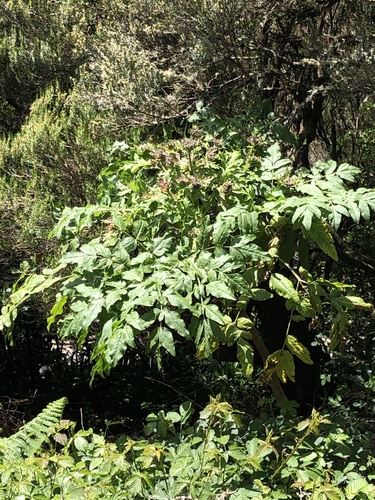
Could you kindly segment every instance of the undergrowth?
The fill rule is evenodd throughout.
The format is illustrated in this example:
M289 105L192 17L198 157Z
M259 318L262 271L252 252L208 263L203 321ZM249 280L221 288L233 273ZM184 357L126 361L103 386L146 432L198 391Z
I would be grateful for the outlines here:
M293 414L293 405L279 409L274 416L263 412L248 421L245 415L218 398L212 398L197 418L193 417L194 409L189 401L170 411L163 410L148 415L142 437L121 436L116 442L109 442L91 429L74 432L75 424L68 420L59 420L66 398L53 402L32 421L9 438L0 440L0 485L1 499L141 499L250 499L267 500L305 498L316 500L371 499L375 496L374 473L375 456L368 454L369 445L364 434L349 436L338 421L333 421L314 410L309 419L299 420Z

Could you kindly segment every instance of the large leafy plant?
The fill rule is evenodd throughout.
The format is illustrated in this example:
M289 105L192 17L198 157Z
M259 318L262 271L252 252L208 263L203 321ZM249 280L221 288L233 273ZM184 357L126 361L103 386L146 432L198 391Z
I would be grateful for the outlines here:
M175 355L177 343L188 341L194 342L198 358L210 357L221 345L234 346L244 375L251 378L255 345L265 364L264 379L270 381L276 397L284 397L277 378L284 382L295 379L294 356L312 364L308 347L289 331L291 323L301 321L316 323L323 313L333 319L327 342L333 350L347 335L348 313L353 308L371 309L371 305L354 295L352 286L329 280L323 271L329 262L339 260L335 244L335 235L346 221L368 221L375 206L375 191L352 187L359 170L349 164L318 163L310 170L292 170L290 160L283 157L277 142L267 147L268 136L250 136L248 129L245 135L232 127L222 128L193 126L186 138L145 143L130 147L123 142L113 145L113 162L101 172L98 204L83 207L65 208L52 234L61 240L61 256L57 267L36 274L25 271L3 308L0 324L10 338L18 307L33 295L60 284L48 322L48 328L56 328L60 338L75 338L80 346L91 342L92 374L105 375L124 357L129 348L141 347L154 354L161 365L164 352ZM290 318L282 348L270 354L257 329L257 303L271 299L274 294L283 299Z

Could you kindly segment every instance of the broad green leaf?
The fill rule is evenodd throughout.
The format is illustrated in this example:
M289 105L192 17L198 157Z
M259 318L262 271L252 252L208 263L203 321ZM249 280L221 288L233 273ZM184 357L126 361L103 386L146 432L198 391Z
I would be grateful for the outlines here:
M104 298L99 298L89 303L87 309L78 314L81 314L81 329L86 331L91 324L98 316L102 310L104 303Z
M248 212L243 211L239 214L238 219L238 227L241 233L245 235L246 234L253 233L256 231L257 225L257 216L256 212Z
M320 221L314 220L311 229L309 233L310 237L314 240L321 249L322 250L335 261L337 261L338 257L333 238L325 224Z
M295 302L299 302L300 298L298 293L295 289L293 284L288 278L283 275L279 273L272 273L269 281L270 289L274 291L279 295L287 299L291 299Z
M228 274L220 273L219 276L226 280L230 286L232 290L233 290L243 295L250 294L251 290L252 290L250 285L249 284L244 278L244 277L237 273L238 274Z
M313 214L311 210L307 207L303 215L302 222L302 224L307 231L309 231L311 228L313 218Z
M220 342L225 344L228 346L234 345L237 342L238 338L242 336L242 334L246 333L246 331L245 330L241 330L237 327L235 323L231 323L224 328L220 328L218 333L216 337Z
M297 302L293 301L295 300L287 299L286 304L287 310L295 308L303 317L308 318L314 318L316 315L316 311L312 306L309 299L301 295L299 295L299 301Z
M116 228L125 233L128 228L128 224L125 219L123 215L119 213L113 213L112 216L113 223Z
M361 297L355 296L345 296L346 300L351 303L354 308L359 309L371 311L375 308L374 307L372 303L368 303L364 301Z
M161 346L168 352L173 356L175 356L176 355L175 350L175 346L172 332L167 328L165 327L160 327L156 330L158 330L158 339Z
M254 368L253 362L254 360L254 351L252 346L244 339L240 337L237 342L237 357L240 363L243 375L247 378L251 379Z
M362 171L358 168L346 163L340 165L337 169L335 173L337 175L341 178L348 181L354 183L356 180L356 176Z
M96 259L96 255L89 257L81 252L68 252L60 258L59 262L67 264L75 264L81 266L82 268L86 268L90 265L92 268L93 263Z
M152 254L148 252L141 252L131 260L130 265L133 266L137 266L141 264L142 264L149 259L153 258Z
M359 208L356 202L351 199L347 199L346 202L350 217L351 217L356 224L359 224L361 216L361 213Z
M134 238L135 238L140 241L144 241L147 237L148 230L148 226L147 222L141 219L133 222L133 226L132 226Z
M250 290L249 296L252 300L259 301L264 301L269 299L273 297L273 294L269 292L266 290L258 288L254 288Z
M57 316L61 315L63 311L65 305L68 299L68 296L64 295L60 297L60 298L54 305L51 310L51 313L47 321L47 328L48 332L50 330L50 326L55 322Z
M144 276L142 268L138 268L136 269L132 269L125 271L121 273L121 278L124 280L132 282L142 282Z
M224 325L225 323L224 319L221 312L216 304L207 304L202 306L203 311L206 317L214 321L220 325Z
M303 216L305 215L306 207L306 205L302 205L302 206L297 207L294 212L291 220L293 224ZM310 211L310 215L311 217L311 213ZM310 229L309 227L308 229Z
M20 288L25 291L27 295L34 295L44 291L60 281L62 281L66 277L57 276L33 275L26 279L24 285ZM11 300L15 302L17 301L12 298L17 296L17 290L14 295L12 293Z
M206 285L206 292L210 295L218 298L222 298L230 300L236 300L236 298L233 294L232 291L227 285L220 281L213 281L215 282L211 282Z
M286 340L286 344L291 353L295 355L305 363L308 364L313 364L308 350L304 345L299 342L297 338L291 335L287 335Z
M158 257L160 257L166 253L171 247L175 238L171 237L167 238L163 236L161 237L155 238L153 242L153 246L152 250L154 255Z
M261 178L266 181L271 181L275 178L281 178L287 175L290 169L290 160L286 158L282 159L279 145L275 143L267 149L267 156L262 159L261 161L263 168L261 175Z
M240 317L242 318L238 318L236 322L236 326L241 330L251 330L254 326L254 325L253 321L249 318L245 317Z
M224 245L231 231L231 222L227 220L220 220L215 223L214 227L213 240L214 244L218 246Z
M197 359L203 359L211 357L212 353L217 347L218 343L213 331L213 325L217 325L217 323L211 320L207 319L201 319L199 327L197 331L197 335L195 339L195 343L197 347L196 354Z
M93 257L96 257L98 253L94 243L92 241L92 244L85 244L80 247L80 252L85 255Z
M105 357L106 361L110 367L115 367L122 358L127 349L130 345L134 348L134 339L132 330L129 325L126 325L122 327L114 327L112 332L109 335L105 343Z
M276 365L276 372L282 382L286 383L289 378L293 382L295 381L294 376L295 378L295 367L293 358L291 354L286 350L282 350Z
M129 265L130 261L130 256L128 252L122 245L118 245L113 252L111 256L111 260L110 262L117 264Z
M82 297L91 299L95 300L99 300L103 297L103 293L98 289L91 286L89 286L83 283L81 283L75 287L77 294L78 295Z
M229 252L233 259L233 260L258 262L263 260L264 261L268 261L273 260L269 253L264 251L257 245L249 242L253 239L246 235L238 238L234 241L230 247Z
M311 183L307 184L297 185L296 189L300 192L309 195L309 196L314 197L321 198L323 201L325 196L321 189L315 184L314 183Z
M361 213L361 215L366 222L370 221L371 216L370 212L370 208L366 201L363 201L361 198L359 201L359 209Z
M136 330L140 331L144 331L147 326L146 326L144 321L139 317L139 315L137 311L133 309L129 313L121 315L121 320L125 322L130 325L130 326Z
M366 492L368 485L367 481L362 477L360 477L350 481L348 485L346 486L345 490L347 497L347 499L352 499L359 495L362 492Z
M186 338L190 338L190 334L186 327L185 322L180 316L180 315L177 311L173 311L168 309L164 309L160 314L159 319L164 320L167 326L178 333L180 335Z
M280 123L278 122L274 122L271 124L271 128L274 134L282 141L289 144L296 145L297 145L297 140L295 135L286 127Z
M265 364L264 373L265 379L268 380L271 378L273 372L275 371L282 382L286 383L288 379L294 382L295 371L295 367L293 357L288 351L282 349L276 351L268 356Z
M189 295L185 297L176 292L171 293L167 292L165 294L167 300L171 306L176 307L182 310L190 310L191 308L191 298Z
M328 160L328 162L326 163L320 162L323 167L326 175L330 175L334 174L337 168L337 162L333 160ZM317 166L319 163L319 162L317 162Z

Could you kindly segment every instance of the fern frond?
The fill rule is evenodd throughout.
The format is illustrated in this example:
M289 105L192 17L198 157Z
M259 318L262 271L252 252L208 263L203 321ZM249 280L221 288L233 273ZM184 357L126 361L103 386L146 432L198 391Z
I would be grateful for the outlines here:
M47 405L48 406L32 420L19 429L18 432L8 438L1 439L1 450L5 459L12 460L32 456L40 450L42 445L51 435L55 433L55 429L61 419L64 408L68 399L64 397Z

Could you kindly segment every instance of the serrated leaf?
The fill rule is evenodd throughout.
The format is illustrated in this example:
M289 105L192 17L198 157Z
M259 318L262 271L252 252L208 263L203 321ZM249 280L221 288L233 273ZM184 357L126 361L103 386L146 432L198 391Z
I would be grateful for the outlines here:
M186 338L190 337L189 331L187 329L184 320L180 316L180 314L176 311L172 311L164 308L163 313L163 318L167 326L178 333L180 335Z
M224 245L231 231L231 222L229 221L220 219L220 220L215 223L214 228L213 237L213 241L215 245L220 246Z
M288 278L283 275L279 273L272 273L269 282L270 289L274 291L279 295L287 299L291 299L295 302L299 302L299 294L295 289L293 284Z
M361 214L363 218L366 222L370 221L371 216L370 212L370 208L367 202L361 199L359 201L359 207Z
M208 294L217 298L222 298L230 300L236 300L236 298L233 294L232 291L227 285L220 281L215 281L208 283L206 286L206 291Z
M105 359L109 366L113 367L116 366L123 356L129 346L135 348L134 337L132 328L128 325L119 325L118 322L114 322L113 325L109 324L111 321L110 319L108 323L108 328L113 329L108 334L108 336L105 341ZM93 358L96 357L94 352Z
M337 165L336 161L332 160L330 160L326 163L318 162L317 161L317 166L319 164L319 166L324 168L324 171L326 175L331 175L336 171Z
M216 304L207 304L202 307L203 311L207 318L212 320L219 324L220 325L224 325L225 323L223 316L218 307Z
M174 238L171 237L167 238L163 237L159 237L154 239L153 242L153 247L152 251L155 256L160 257L166 253L171 247L173 243L174 239Z
M299 342L297 338L291 335L288 335L286 339L286 344L291 353L295 355L305 363L308 364L313 364L308 350L304 345Z
M337 261L338 257L333 238L328 229L321 221L314 220L311 228L309 234L310 236L325 253L335 261Z
M170 293L166 292L166 294L165 295L168 301L171 306L176 307L183 310L190 310L191 306L191 300L189 296L185 297L176 292Z
M356 176L362 171L358 168L346 163L340 165L337 169L335 173L341 178L350 182L355 182L356 180Z
M314 197L322 198L324 201L324 195L322 191L317 185L313 183L311 183L307 184L297 185L296 189L300 192L308 195Z
M313 213L309 209L308 207L305 211L305 212L302 219L302 224L307 231L309 231L311 228L313 217Z
M332 206L332 212L331 216L330 221L334 230L336 231L339 229L342 219L342 214L337 210L336 209L335 205L333 208Z
M251 287L247 281L239 274L229 274L225 275L220 273L219 277L223 276L230 285L231 289L243 295L247 294L251 291Z
M356 224L359 224L361 216L361 213L359 208L356 202L349 198L346 200L348 211L350 216Z
M306 205L302 205L302 206L297 207L293 214L292 219L293 220L291 220L293 224L300 218L303 216L306 209Z
M244 211L239 214L238 219L238 227L241 233L244 234L248 234L254 232L256 229L257 219L255 218L257 215L256 213L252 212L246 212Z

